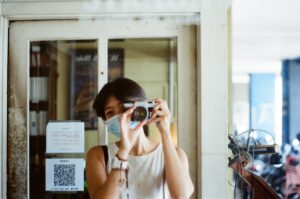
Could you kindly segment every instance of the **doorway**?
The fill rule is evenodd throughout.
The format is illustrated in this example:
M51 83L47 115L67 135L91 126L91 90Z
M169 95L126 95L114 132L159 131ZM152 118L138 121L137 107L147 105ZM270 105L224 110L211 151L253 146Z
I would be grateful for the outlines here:
M88 149L94 145L105 144L115 139L106 130L103 121L96 118L90 107L93 98L98 91L107 82L119 77L127 77L135 80L143 86L148 94L148 98L161 97L168 101L172 116L172 132L174 140L186 153L190 162L190 174L196 186L196 165L196 113L197 107L196 100L196 29L194 25L184 25L175 23L171 18L146 18L144 19L89 20L33 21L12 22L10 25L9 36L9 78L8 123L8 141L7 146L8 156L7 163L8 187L9 198L85 198L85 192L45 192L45 159L49 157L45 150L46 136L46 126L49 120L79 120L85 123L85 152L81 154L56 155L55 158L76 157L84 158ZM149 136L153 139L160 139L157 133L149 127Z

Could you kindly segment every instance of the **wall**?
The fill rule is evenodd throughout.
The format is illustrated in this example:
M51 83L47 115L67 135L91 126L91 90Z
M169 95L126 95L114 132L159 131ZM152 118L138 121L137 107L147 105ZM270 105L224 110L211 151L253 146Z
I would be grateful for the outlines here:
M289 79L289 134L290 132L289 137L290 141L291 141L295 138L297 133L300 133L300 122L299 124L300 118L300 107L299 103L300 99L300 65L298 61L292 61L290 62Z
M271 73L264 74L250 74L250 100L251 114L250 121L251 119L250 128L257 129L262 129L274 135L276 130L275 127L276 120L275 119L275 112L276 108L275 103L275 81L276 75Z
M28 19L32 18L33 14L42 18L47 18L51 17L52 19L57 18L64 18L67 16L71 16L92 17L101 14L132 14L138 15L166 13L173 13L177 15L181 15L185 13L199 13L201 5L201 1L197 0L172 0L166 1L154 0L150 1L128 0L112 0L108 2L103 0L96 1L92 0L80 0L76 1L60 0L52 1L54 0L4 0L4 6L3 13L6 15L15 16L17 15L22 16L22 19ZM53 13L58 14L54 17L53 17Z
M198 142L200 144L198 157L201 165L201 173L197 175L201 176L201 181L197 188L201 191L201 198L207 199L218 198L227 198L227 188L228 178L227 161L228 153L227 142L228 127L229 123L228 116L228 62L227 13L229 6L227 1L209 0L207 1L202 1L201 8L201 45L201 64L197 79L199 80L197 89L199 102L201 105L198 109L199 116L198 121L200 125L198 135Z
M249 129L250 121L250 114L249 109L250 111L249 98L249 82L241 82L237 83L233 83L233 111L233 124L235 125L233 130L235 130L241 133L242 132ZM229 133L234 133L234 131L233 131Z

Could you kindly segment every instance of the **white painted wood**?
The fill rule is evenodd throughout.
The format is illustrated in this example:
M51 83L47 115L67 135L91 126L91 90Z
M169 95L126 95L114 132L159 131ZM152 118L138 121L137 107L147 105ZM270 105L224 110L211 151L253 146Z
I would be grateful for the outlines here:
M28 0L22 1L18 0L18 2L14 1L10 1L3 3L3 14L10 19L18 20L35 19L57 19L59 18L64 19L73 17L74 18L90 17L91 18L97 17L97 15L107 15L111 16L115 14L119 15L123 13L123 17L130 15L138 16L143 15L167 15L174 14L178 15L183 14L199 13L200 9L200 0L170 0L166 1L156 0L149 1L131 0L121 1L117 0L103 1L98 0L86 1L45 1L41 2L27 1Z
M170 113L171 113L171 121L172 123L174 118L175 112L174 114L175 109L174 107L175 103L174 99L174 95L175 77L174 79L175 71L176 56L175 52L176 48L175 46L175 42L174 40L170 40L169 49L169 85L170 86L169 93L169 101L168 101Z
M100 37L104 37L112 39L131 38L160 38L177 37L179 33L179 25L173 22L169 19L145 18L147 19L127 20L126 19L120 20L83 20L79 21L75 20L63 21L39 21L13 22L12 25L15 26L16 31L21 34L24 39L39 41L40 40L65 40L88 39L96 39Z
M108 38L104 37L98 39L98 79L98 91L100 91L103 86L108 82L108 58L107 60L108 54ZM108 134L106 128L102 119L100 117L98 120L98 124L99 139L100 145L104 145L108 144Z
M180 21L177 21L171 18L159 18L154 17L145 19L133 20L92 20L44 21L12 22L11 26L10 45L12 59L15 68L26 68L23 74L27 75L19 78L24 80L22 88L23 92L23 99L27 99L29 86L28 79L29 75L28 44L29 41L47 40L66 40L89 39L98 39L99 53L100 74L103 69L104 77L107 72L107 50L103 50L107 47L107 39L130 38L177 38L178 44L178 97L179 101L178 108L178 136L179 146L185 150L190 161L190 170L193 181L197 182L196 161L196 110L197 105L196 98L196 60L195 53L196 47L195 36L195 30L192 26L182 25ZM108 80L100 75L99 87L103 85ZM28 100L18 102L19 106L27 107ZM23 64L26 59L26 65Z
M227 151L228 111L228 85L227 76L228 72L227 59L227 14L228 2L221 0L202 0L201 5L201 72L197 71L200 82L198 82L198 90L201 94L201 107L200 112L201 138L198 136L198 142L202 144L198 156L201 165L201 177L201 181L198 187L201 191L201 198L207 199L216 198L227 198Z
M14 94L14 100L16 104L16 107L26 107L27 111L27 118L29 118L29 90L26 88L29 88L29 78L24 78L24 77L29 77L29 40L25 40L20 36L20 32L14 31L14 26L10 26L9 44L10 48L9 50L10 58L9 56L10 62L10 67L15 69L15 72L10 77L13 79L18 79L13 83L16 83L14 92L19 94ZM29 159L30 161L29 148L29 132L27 138L27 160L24 164L24 167L26 167L27 173L26 180L27 178L27 185L31 184L29 183L29 174L30 170L29 166L30 164ZM28 125L25 127L28 133L29 131L29 120L23 121ZM27 187L27 192L29 196L29 187ZM19 115L18 119L21 119L23 116Z
M0 188L0 197L4 199L6 198L6 194L7 186L6 184L7 180L6 175L7 171L6 167L7 163L6 159L7 155L7 60L8 52L7 54L8 48L7 50L8 38L8 22L5 18L1 16L0 19L0 66L1 64L0 71L0 114L1 112L0 119L0 181L1 185ZM4 49L3 46L7 46Z
M201 127L201 119L202 115L201 113L202 101L201 96L202 98L201 87L201 38L201 26L197 26L197 39L196 43L197 47L197 52L196 56L197 62L197 73L196 71L197 80L196 85L197 83L197 105L198 105L196 110L197 112L197 161L197 178L198 176L197 184L195 184L195 189L197 189L197 199L201 199L202 193L202 182L204 181L202 177L202 155L201 150L202 152L201 137L202 130Z
M26 108L27 114L26 128L27 132L27 166L27 192L29 197L30 195L30 121L29 116L30 110L30 106L28 105L30 101L30 91L31 90L27 89L27 93L26 98L22 98L27 100L27 104ZM30 40L27 40L26 43L24 42L26 44L25 48L21 48L26 54L25 53L26 58L21 60L24 62L23 65L24 66L25 66L27 70L26 77L28 77L29 78L25 78L26 80L26 84L28 87L26 88L30 88L30 80L29 76L30 72L30 56L27 55L30 55ZM21 47L21 44L20 46L17 47ZM10 56L9 59L10 61ZM24 76L22 77L24 78Z
M233 89L232 70L232 23L231 18L232 20L232 10L230 6L229 5L227 12L227 45L228 51L227 55L228 55L227 61L228 65L228 76L227 80L228 84L228 127L228 133L232 133L234 132L233 119L233 104L234 100L233 93ZM227 193L227 198L234 198L234 189L232 188L232 184L235 183L234 180L234 173L233 169L229 168L228 169L228 174ZM231 0L227 0L230 1L231 4Z
M181 27L182 30L179 35L177 40L178 44L177 52L178 56L178 122L178 143L181 148L185 151L189 160L190 174L193 182L197 182L197 145L196 140L197 126L196 122L197 116L196 85L196 65L196 58L195 54L196 50L196 29L193 27ZM195 196L196 198L197 193L196 191Z
M4 67L0 67L0 75L2 82L1 80L0 87L0 114L1 112L0 121L0 125L2 128L3 124L3 117L4 119L3 112L3 86L2 86L4 82L3 81L4 72L3 71ZM3 159L3 138L3 131L1 127L0 132L0 141L1 145L0 150L0 182L2 185L4 181L3 178L3 165L4 167L3 161L5 161L1 159ZM0 46L3 42L3 38L2 36L4 31L3 24L3 17L1 17L0 20ZM0 48L0 60L3 60L3 49L5 48ZM0 187L0 197L2 197L3 189L4 188ZM1 13L1 3L0 5L0 15ZM1 65L3 64L2 62Z

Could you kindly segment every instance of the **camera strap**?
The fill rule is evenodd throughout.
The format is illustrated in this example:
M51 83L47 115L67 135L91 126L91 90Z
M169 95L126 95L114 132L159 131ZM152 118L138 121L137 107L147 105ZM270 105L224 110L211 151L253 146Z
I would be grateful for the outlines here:
M129 192L129 178L128 180L129 167L125 170L126 184L126 191L127 199L130 199Z

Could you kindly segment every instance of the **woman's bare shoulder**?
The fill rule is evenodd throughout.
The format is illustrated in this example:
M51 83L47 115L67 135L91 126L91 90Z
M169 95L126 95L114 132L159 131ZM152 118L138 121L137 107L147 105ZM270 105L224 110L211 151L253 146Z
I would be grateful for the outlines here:
M85 158L89 159L101 161L102 160L104 155L103 152L102 146L95 146L91 148L90 148L87 153L87 157Z
M86 174L89 190L88 188L90 196L94 196L96 193L104 183L107 177L106 168L105 164L104 159L103 151L101 146L94 146L88 150L86 158Z

